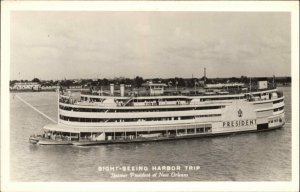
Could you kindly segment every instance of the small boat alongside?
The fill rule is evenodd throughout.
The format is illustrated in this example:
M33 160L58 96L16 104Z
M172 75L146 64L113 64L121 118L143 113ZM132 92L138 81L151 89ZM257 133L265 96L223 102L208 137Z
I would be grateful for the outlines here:
M72 142L64 140L56 140L41 138L40 140L39 138L38 144L41 145L72 145Z
M68 139L60 139L56 138L58 139L53 138L54 135L49 132L45 132L45 134L41 135L34 135L30 136L29 141L29 142L33 144L46 145L72 145L72 142ZM51 138L46 136L44 135L51 135Z
M40 138L38 136L32 135L31 135L29 139L29 142L33 144L37 144L39 142Z

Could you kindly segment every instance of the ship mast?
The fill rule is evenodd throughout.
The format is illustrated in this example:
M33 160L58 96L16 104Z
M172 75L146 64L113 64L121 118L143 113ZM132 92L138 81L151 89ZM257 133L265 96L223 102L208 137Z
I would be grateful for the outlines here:
M204 68L204 84L206 84L206 68Z
M250 94L251 92L251 76L250 78Z
M60 95L60 88L58 85L57 92L57 103L58 101L57 106L57 114L58 114L57 118L57 122L59 125L60 117L59 119L60 114L59 113L59 109Z

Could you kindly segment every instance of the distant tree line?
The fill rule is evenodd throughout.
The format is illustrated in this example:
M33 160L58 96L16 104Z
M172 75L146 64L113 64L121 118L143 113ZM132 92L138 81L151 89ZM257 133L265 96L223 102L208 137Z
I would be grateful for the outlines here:
M131 79L122 77L123 78L105 79L107 78L99 79L81 79L73 80L69 79L61 80L42 80L35 78L30 81L26 80L10 80L10 86L12 86L18 82L35 82L39 83L43 86L58 86L56 85L67 87L73 86L92 87L108 86L111 84L119 85L120 84L130 85L133 87L140 87L144 84L150 81L157 83L163 83L171 87L176 87L174 86L183 87L189 87L200 86L204 84L204 83L208 84L221 83L243 83L247 84L250 83L250 78L246 76L237 77L221 78L208 78L204 77L200 78L182 78L178 77L172 78L159 78L145 79L139 76L134 77L136 78ZM278 84L287 85L291 83L291 77L275 77L275 83ZM270 83L273 83L273 77L251 77L251 83L255 83L260 80L266 80Z

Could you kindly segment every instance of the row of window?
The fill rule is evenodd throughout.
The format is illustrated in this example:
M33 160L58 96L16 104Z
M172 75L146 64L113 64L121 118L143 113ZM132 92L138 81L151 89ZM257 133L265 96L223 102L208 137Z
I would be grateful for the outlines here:
M60 109L69 111L86 112L153 112L172 111L178 111L197 110L206 110L219 109L224 106L218 106L202 107L198 107L180 108L165 108L147 109L121 109L123 108L117 109L106 109L88 108L76 108L67 106L59 105Z
M275 123L275 124L279 122L279 123L283 123L281 122L283 121L281 117L278 117L270 119L269 118L269 122L268 120L269 124L271 124Z
M163 136L164 135L175 135L175 134L179 136L181 135L192 134L203 133L207 133L212 131L212 127L211 124L207 124L205 125L197 125L185 126L185 128L181 128L169 130L150 131L138 131L134 132L130 131L126 132L106 132L106 137L115 137L122 136L120 137L130 136L134 136L138 135L139 136L145 134L152 134L159 133ZM81 136L91 136L91 133L81 133Z
M208 124L204 125L195 125L185 126L185 128L181 128L170 130L151 131L147 131L125 132L106 132L106 136L127 136L131 135L148 134L160 133L163 135L167 134L172 135L174 134L179 135L193 134L200 133L207 133L212 131L212 127L211 124ZM87 133L87 135L90 135L90 133Z
M162 121L181 120L188 120L195 119L195 117L193 116L175 117L170 117L146 118L126 118L122 119L112 118L108 119L98 118L86 118L70 117L62 115L60 115L60 119L67 121L78 122L134 122L153 121ZM208 115L196 116L199 117L204 117L221 116L221 114L210 114L212 115Z
M223 100L235 100L242 99L246 98L243 96L241 97L224 97L210 98L202 98L201 97L200 102L207 101Z
M278 103L283 102L283 99L279 99L281 100L273 101L273 104L277 104Z
M147 99L139 99L136 98L132 99L132 101L137 102L143 102L141 103L148 102L160 102L175 101L186 101L189 99L181 99L175 98L159 99L155 99L151 98ZM84 101L102 102L105 99L101 98L102 99L98 98L82 97L81 97L81 100ZM124 100L120 100L119 102L125 102Z
M211 127L204 127L206 128L202 128L188 129L178 129L177 131L177 135L193 134L198 133L204 133L211 132Z
M275 112L280 111L284 109L283 105L282 107L278 108L275 108L273 111Z
M189 100L187 99L170 98L166 98L168 99L133 99L134 102L143 102L141 103L148 102L159 102L176 101L182 101L186 102ZM201 97L200 102L204 101L219 100L229 100L242 99L246 97L244 96L240 97L224 97L208 98L202 98ZM84 101L85 101L102 102L103 100L104 99L96 98L81 97L81 100Z
M221 116L221 114L211 114L207 115L201 115L195 117L197 118L210 117L214 117Z

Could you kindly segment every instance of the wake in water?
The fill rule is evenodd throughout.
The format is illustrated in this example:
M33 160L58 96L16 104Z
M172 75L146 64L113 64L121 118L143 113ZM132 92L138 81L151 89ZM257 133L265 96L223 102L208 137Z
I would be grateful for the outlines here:
M15 96L14 94L14 96L24 103L30 107L34 110L41 114L41 115L45 117L54 123L56 123L56 121L51 118L39 110L35 107L31 105L31 104L27 102L17 95Z

